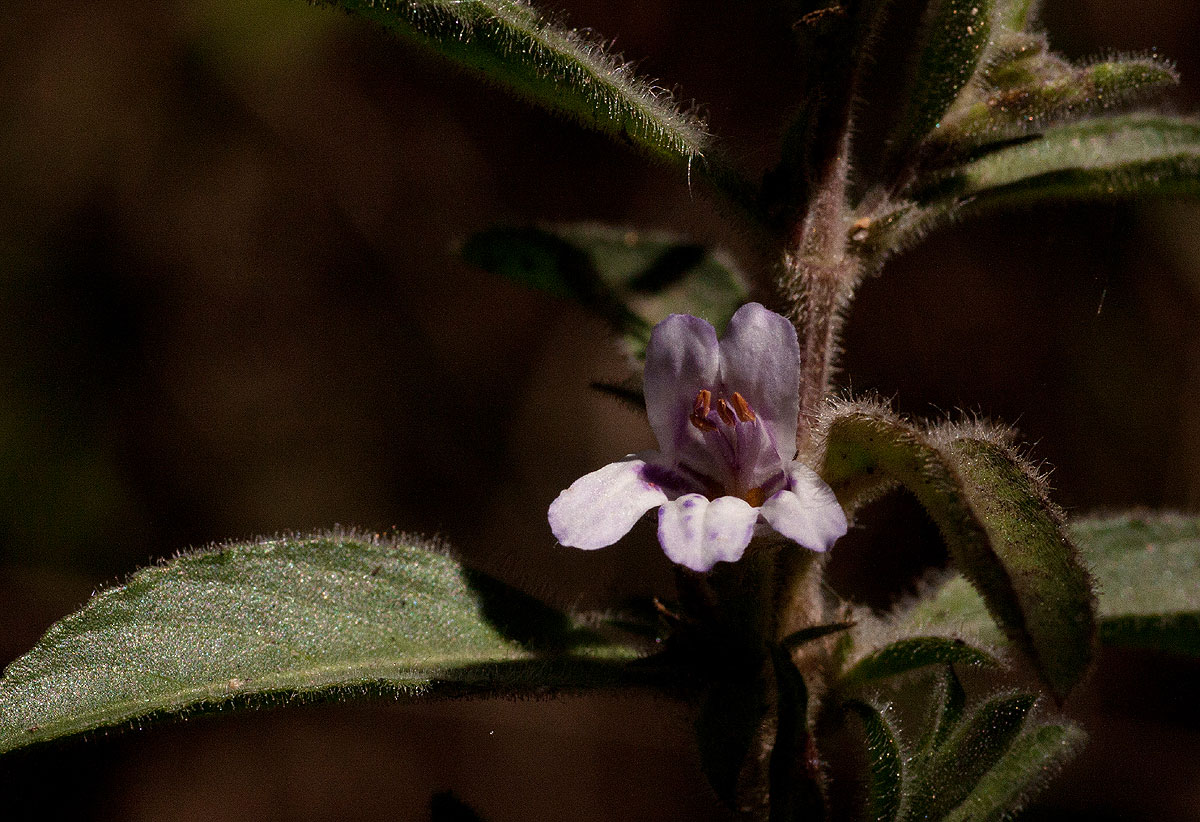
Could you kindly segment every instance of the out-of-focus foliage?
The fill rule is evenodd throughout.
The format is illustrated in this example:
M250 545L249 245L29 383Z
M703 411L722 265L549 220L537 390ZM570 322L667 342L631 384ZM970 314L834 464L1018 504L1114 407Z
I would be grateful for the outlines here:
M1078 520L1068 528L1097 584L1100 640L1105 645L1155 649L1195 656L1200 654L1200 520L1176 514L1135 514ZM905 628L954 632L969 637L993 641L997 638L980 597L958 577L945 584L935 596L922 600L902 618Z
M725 254L662 232L646 232L577 224L546 229L491 229L471 237L461 250L465 261L509 279L577 302L606 321L635 360L643 360L652 327L672 313L686 313L706 319L720 331L749 294L737 267Z

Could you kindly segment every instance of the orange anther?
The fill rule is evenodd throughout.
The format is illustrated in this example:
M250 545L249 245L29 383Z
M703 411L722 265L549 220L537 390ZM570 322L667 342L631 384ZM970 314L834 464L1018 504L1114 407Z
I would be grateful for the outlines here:
M717 401L717 408L718 414L723 422L727 425L733 425L736 420L734 413L725 399L722 398Z
M716 426L707 419L711 409L711 391L702 388L697 395L694 404L693 411L689 418L690 422L698 429L702 431L707 431L716 430Z
M733 392L731 399L731 403L737 415L738 419L744 422L750 422L756 420L756 415L742 395L737 392Z

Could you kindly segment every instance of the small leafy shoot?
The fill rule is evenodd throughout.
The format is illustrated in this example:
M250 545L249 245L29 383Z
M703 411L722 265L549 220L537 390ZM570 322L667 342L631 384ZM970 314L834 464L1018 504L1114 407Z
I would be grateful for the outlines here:
M899 818L903 798L904 772L904 762L897 733L888 719L875 706L860 700L849 700L843 706L846 711L858 717L862 724L865 735L870 776L867 795L867 806L863 818L872 822L890 822Z
M898 641L872 652L854 664L843 675L840 681L841 687L860 687L931 665L956 663L971 666L998 666L998 661L986 652L971 646L964 641L942 637L915 637Z
M592 225L578 225L553 228L495 228L476 234L464 244L461 254L467 262L525 285L575 301L601 318L621 337L630 356L643 360L651 328L671 313L687 313L709 320L720 332L736 310L748 300L748 289L733 263L721 254L662 233L628 231Z

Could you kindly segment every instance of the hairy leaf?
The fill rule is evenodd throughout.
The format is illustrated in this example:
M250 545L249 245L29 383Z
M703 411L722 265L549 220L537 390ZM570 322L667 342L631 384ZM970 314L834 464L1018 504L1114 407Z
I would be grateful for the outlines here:
M918 47L911 92L900 122L900 130L895 139L894 151L902 156L914 145L940 126L940 121L972 78L988 43L991 30L993 7L993 0L930 0Z
M944 822L1001 822L1023 807L1061 768L1082 746L1086 736L1077 726L1069 723L1043 725L1026 732L1017 739L996 765L978 781L968 797L944 817Z
M679 110L663 88L636 76L630 69L580 33L552 25L524 0L319 0L361 16L403 36L411 38L493 82L503 84L522 97L573 118L662 159L690 164L705 153L708 141L702 121Z
M961 211L971 212L1060 200L1108 200L1146 194L1178 195L1200 193L1200 121L1147 114L1096 119L1048 129L1036 138L999 148L959 167L933 176L918 184L912 195L926 210L926 219Z
M954 731L942 747L930 758L921 762L921 769L912 775L913 785L905 818L911 820L939 819L969 796L972 790L989 770L1000 761L1018 735L1036 698L1028 694L1009 694L992 698L984 703Z
M898 483L913 493L940 529L954 563L985 600L989 612L1013 642L1026 653L1047 685L1062 698L1090 665L1096 630L1090 581L1074 549L1061 528L1061 513L1047 499L1039 477L992 433L947 429L927 433L902 421L882 409L852 405L841 411L833 410L825 428L826 452L821 473L849 512Z
M407 697L436 694L515 694L557 687L619 683L632 651L605 645L566 616L490 578L466 571L442 552L417 540L332 535L229 545L186 555L134 574L127 583L97 594L83 609L54 625L32 650L9 665L0 684L0 752L74 734L227 704L264 704L301 698L338 698L380 690Z
M870 772L870 782L868 786L868 807L864 818L873 822L890 822L898 817L903 797L904 763L897 734L888 719L875 707L859 700L849 700L843 707L862 721L865 734Z
M982 439L964 438L948 441L942 452L954 455L968 505L983 525L993 546L990 550L977 544L955 555L956 560L983 597L1002 629L1034 659L1040 673L1057 696L1063 697L1090 666L1096 636L1095 605L1091 579L1064 530L1061 512L1047 501L1039 481L1031 479L1027 468L1005 448Z
M915 637L894 642L869 654L854 664L841 678L840 683L847 687L855 687L932 665L939 664L957 663L974 666L993 666L999 663L991 655L968 644L964 641L942 637Z
M1100 642L1111 647L1131 647L1158 650L1192 656L1200 656L1200 612L1194 611L1186 613L1114 616L1102 619L1100 626Z
M933 139L944 151L1024 135L1043 129L1050 123L1068 123L1098 112L1128 105L1178 83L1178 74L1168 63L1153 57L1122 58L1075 66L1046 50L1044 37L1024 37L1014 44L1012 59L993 58L977 91L962 96L952 111L947 113Z
M793 30L798 38L804 69L798 73L797 105L782 138L780 164L765 175L758 202L761 218L776 230L793 231L796 225L805 221L830 219L815 216L841 207L839 191L844 187L848 146L867 68L875 62L878 34L892 0L844 0L835 4L817 0L797 0L786 3L794 7Z
M958 725L964 712L966 701L965 691L952 666L947 664L938 680L932 701L928 725L916 746L914 758L918 763L931 757L946 741Z
M764 775L770 775L770 763L761 761L775 741L770 719L777 712L776 683L768 679L763 670L734 668L708 681L698 704L695 727L701 766L710 785L721 801L732 809L753 798L745 796L746 792L759 786Z
M1143 513L1079 520L1068 529L1097 582L1101 643L1110 646L1137 647L1200 656L1200 518L1167 513ZM932 596L921 601L902 617L900 630L905 632L950 631L962 637L988 642L1001 640L980 597L963 578L951 579Z
M629 231L592 225L573 225L548 229L530 228L495 228L472 236L463 247L462 256L472 264L530 286L579 302L608 322L623 339L631 355L643 359L651 328L671 313L687 313L710 320L719 331L748 297L748 290L732 262L722 254L663 233Z

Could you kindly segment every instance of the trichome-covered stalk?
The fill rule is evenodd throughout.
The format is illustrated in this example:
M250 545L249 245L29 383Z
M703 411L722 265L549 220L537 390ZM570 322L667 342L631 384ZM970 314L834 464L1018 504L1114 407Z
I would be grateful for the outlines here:
M847 252L846 239L850 227L846 203L846 190L848 141L847 137L807 210L788 239L780 284L789 305L791 319L797 328L801 347L800 401L796 445L802 454L808 452L811 442L811 427L820 406L829 393L845 313L861 274L861 263Z

